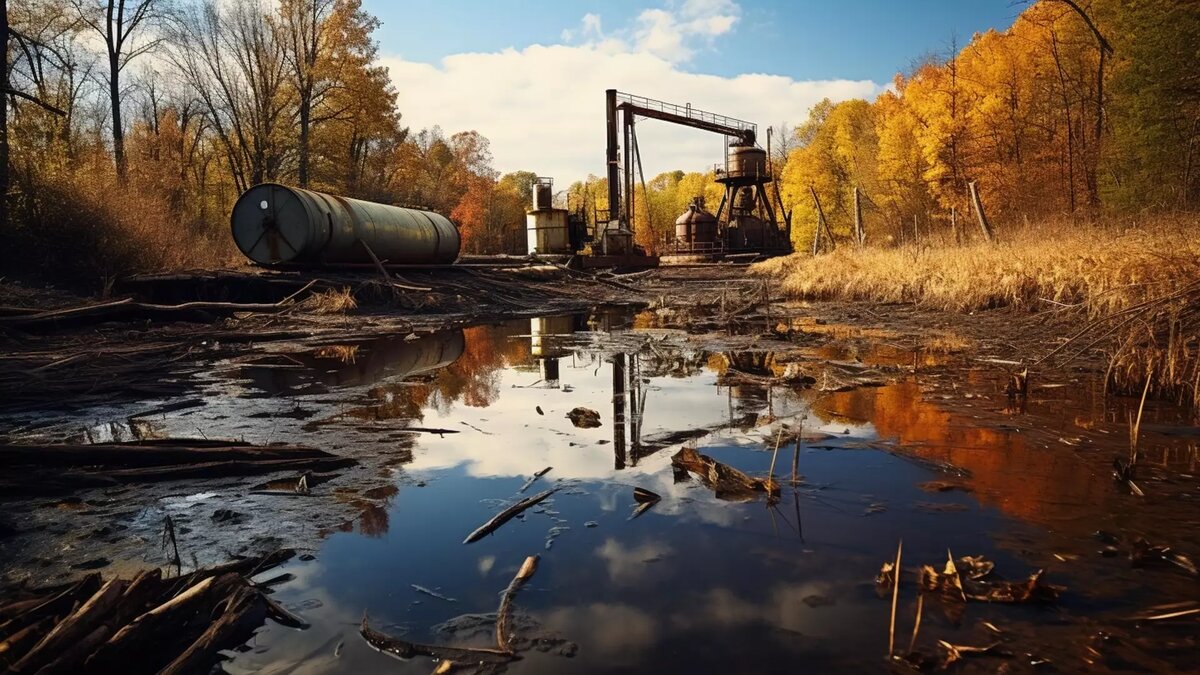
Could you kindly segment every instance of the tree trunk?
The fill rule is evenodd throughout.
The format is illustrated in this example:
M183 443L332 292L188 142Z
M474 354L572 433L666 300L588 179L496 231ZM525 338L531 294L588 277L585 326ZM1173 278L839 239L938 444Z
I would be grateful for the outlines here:
M309 185L310 137L312 96L310 91L302 92L300 99L299 118L300 123L298 145L298 175L299 187L307 189Z
M112 131L114 159L119 180L124 183L127 176L127 166L125 154L123 129L121 111L121 99L119 77L120 70L119 59L119 54L110 49L109 56L110 75L109 79L112 116Z
M8 71L8 42L9 30L6 0L0 0L0 67L0 234L7 237L8 222L9 160L8 127L8 118L7 114L8 96L7 91L9 86Z

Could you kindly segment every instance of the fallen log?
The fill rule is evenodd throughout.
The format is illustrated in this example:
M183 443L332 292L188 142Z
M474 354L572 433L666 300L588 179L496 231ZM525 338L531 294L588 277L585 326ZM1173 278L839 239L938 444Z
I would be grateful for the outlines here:
M50 466L80 466L153 467L184 464L236 461L254 461L332 458L336 455L310 447L279 444L271 445L258 445L229 441L198 443L190 439L174 439L169 442L144 443L68 444L0 444L0 466L27 465Z
M475 542L494 531L519 514L549 497L560 488L556 487L520 501L504 510L485 523L467 536L463 543L467 544Z
M534 474L518 491L518 493L523 493L530 487L540 478L552 470L552 467L548 467Z
M6 327L28 332L42 332L114 321L176 321L195 320L207 323L215 318L231 316L236 313L268 313L280 311L289 305L285 302L268 304L257 303L205 302L190 302L174 305L165 305L135 302L131 298L116 301L71 307L16 316L0 316L0 328Z
M101 478L110 478L120 483L152 482L254 475L281 472L323 472L346 468L358 463L352 458L330 456L324 458L251 461L240 460L202 463L198 464L109 470L99 471L92 474Z
M453 661L457 664L503 664L519 659L519 655L499 650L471 648L448 647L415 643L374 630L368 623L368 617L364 615L359 632L369 645L380 651L405 659L421 656Z

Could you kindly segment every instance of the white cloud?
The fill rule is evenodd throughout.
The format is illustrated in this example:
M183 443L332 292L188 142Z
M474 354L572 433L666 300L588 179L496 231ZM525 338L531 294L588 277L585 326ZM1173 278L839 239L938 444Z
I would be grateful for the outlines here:
M448 132L475 129L490 139L496 166L500 171L527 170L556 178L559 186L604 171L604 91L610 88L758 122L761 127L784 121L794 123L805 118L810 107L823 98L873 97L882 87L870 81L799 81L784 76L750 73L727 77L689 72L680 67L700 49L710 48L714 39L733 31L741 10L731 0L688 0L641 12L630 27L605 34L599 15L585 14L577 27L562 31L565 44L532 46L487 53L452 54L436 64L414 62L395 55L382 58L399 93L398 105L408 126L417 129L437 124ZM638 139L647 179L667 169L705 170L723 159L721 140L717 135L643 119L638 128Z

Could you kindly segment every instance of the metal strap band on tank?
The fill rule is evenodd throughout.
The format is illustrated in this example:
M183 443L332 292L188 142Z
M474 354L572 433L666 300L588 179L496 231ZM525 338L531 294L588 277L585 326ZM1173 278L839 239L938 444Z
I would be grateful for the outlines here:
M329 202L326 195L322 193L304 190L307 194L315 197L319 197L326 207L327 236L325 241L320 248L323 256L333 238L334 227L332 219L332 206Z
M348 213L354 231L355 237L359 242L365 244L365 242L359 235L359 226L361 223L356 213L350 204L347 198L336 195L330 195L333 199L338 201L345 209Z
M420 214L430 223L433 230L435 239L434 248L434 258L440 262L441 258L441 252L440 248L441 242L441 233L437 223L433 221L428 212L421 210L412 210Z

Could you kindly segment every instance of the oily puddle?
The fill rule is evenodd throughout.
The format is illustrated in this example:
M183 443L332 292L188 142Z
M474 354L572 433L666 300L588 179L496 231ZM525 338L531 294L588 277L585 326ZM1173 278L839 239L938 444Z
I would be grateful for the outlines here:
M920 380L901 375L869 387L822 391L819 382L780 376L761 352L724 352L656 331L623 331L628 319L603 315L512 322L390 344L312 354L291 367L240 365L238 405L254 402L254 412L226 416L232 429L269 416L277 436L371 453L371 446L408 438L405 454L386 463L396 490L361 489L343 479L329 483L330 495L374 499L357 521L329 530L313 561L286 567L297 579L279 587L275 597L313 623L305 632L269 624L226 668L231 672L429 672L435 665L428 657L397 661L372 649L357 633L365 612L374 628L415 643L493 648L498 596L529 555L541 556L536 574L517 598L512 620L526 650L505 669L515 672L784 672L800 662L819 672L885 669L891 606L873 580L904 539L897 627L898 651L906 651L918 609L917 576L921 564L942 568L946 556L985 555L1001 577L1019 582L1047 566L1046 582L1068 587L1055 603L1010 605L970 602L964 613L923 598L917 648L940 660L947 652L935 643L997 647L986 655L967 655L957 669L1034 671L1050 661L1067 671L1092 663L1187 662L1189 638L1167 630L1149 645L1119 620L1155 604L1194 597L1194 581L1169 565L1133 568L1127 556L1101 557L1094 530L1108 528L1127 549L1140 519L1162 519L1163 508L1132 506L1104 471L1070 444L1048 442L1063 435L1060 423L1028 414L1016 428L927 402ZM757 478L769 474L780 428L786 439L774 460L774 474L783 484L777 499L721 500L694 476L675 471L670 457L686 445ZM510 503L553 487L559 491L479 541L464 545L463 538ZM578 406L599 412L600 426L578 429L565 415ZM662 500L633 520L635 487L655 492ZM1110 416L1103 412L1086 435L1098 444ZM1158 525L1154 536L1183 538L1178 527Z

